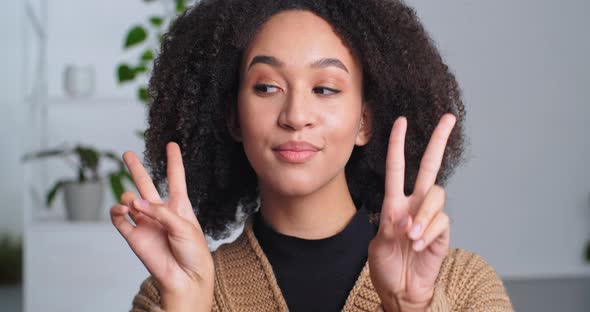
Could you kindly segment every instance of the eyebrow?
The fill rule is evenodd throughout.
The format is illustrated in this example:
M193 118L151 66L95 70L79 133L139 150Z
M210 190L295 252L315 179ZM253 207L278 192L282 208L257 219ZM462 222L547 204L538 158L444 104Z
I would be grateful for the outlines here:
M331 66L339 68L349 73L347 68L339 59L333 58L322 58L315 61L310 65L311 68L316 69L326 68ZM284 63L278 59L272 56L262 55L256 55L252 60L248 67L248 71L254 65L258 63L262 63L267 64L274 67L283 67Z

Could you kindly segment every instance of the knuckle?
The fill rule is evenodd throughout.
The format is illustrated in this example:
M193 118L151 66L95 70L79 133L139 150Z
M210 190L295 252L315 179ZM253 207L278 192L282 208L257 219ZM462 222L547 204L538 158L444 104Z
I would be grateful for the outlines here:
M438 196L444 200L446 196L446 192L445 190L442 186L435 184L433 187L435 192L439 195Z
M444 213L441 214L442 223L446 226L450 225L450 219L448 215Z
M122 206L118 204L116 204L112 206L110 210L111 216L118 214L120 214L122 211Z
M110 212L110 218L112 223L114 224L114 222L115 214L116 214L114 210L114 207L111 207Z
M120 200L120 204L125 205L129 205L129 201L130 202L135 198L135 194L134 193L130 191L127 191L122 194L121 195Z

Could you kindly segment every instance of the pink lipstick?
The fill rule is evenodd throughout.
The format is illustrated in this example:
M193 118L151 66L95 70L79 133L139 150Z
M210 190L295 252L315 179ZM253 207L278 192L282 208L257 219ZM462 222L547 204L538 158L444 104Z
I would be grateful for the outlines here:
M288 141L273 148L274 153L282 160L291 163L304 163L308 161L314 157L320 149L316 146L308 142L302 141Z

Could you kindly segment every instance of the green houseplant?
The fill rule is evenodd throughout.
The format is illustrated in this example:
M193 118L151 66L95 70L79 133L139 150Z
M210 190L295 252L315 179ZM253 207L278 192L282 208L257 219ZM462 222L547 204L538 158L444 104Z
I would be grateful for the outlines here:
M145 24L137 24L132 26L128 31L125 37L123 48L126 50L141 49L141 53L139 59L136 63L122 62L117 67L117 77L119 83L123 83L133 81L140 77L149 76L155 56L161 43L163 33L168 24L176 17L176 14L183 12L186 8L188 0L160 0L166 3L172 1L175 8L166 14L150 16ZM148 97L147 88L146 84L139 86L137 93L139 100L146 104L148 103ZM146 3L157 2L156 0L142 0ZM155 36L151 36L153 40L149 40L151 32Z
M0 237L0 285L9 285L20 284L22 281L22 239L13 237L9 234L2 234Z
M102 205L102 180L103 175L99 174L101 159L107 159L115 162L117 166L116 170L112 170L105 175L109 180L112 193L117 202L124 191L123 180L133 181L123 162L116 154L110 151L99 151L92 147L79 144L72 148L68 147L61 147L27 153L22 157L22 161L27 161L52 157L61 157L69 164L73 166L77 173L77 179L61 179L55 182L47 193L45 202L47 207L50 207L58 192L63 189L65 193L66 201L66 208L69 220L82 221L96 221L99 217L100 210ZM73 156L78 160L72 161L71 156Z
M183 12L186 8L188 0L143 0L144 3L161 2L166 7L171 4L173 8L164 14L150 16L145 24L137 24L132 26L127 32L123 46L124 50L141 50L138 62L123 62L118 65L116 70L118 82L120 84L128 83L143 78L148 77L151 73L153 62L157 53L162 40L163 33L167 26L176 16L176 14ZM147 106L149 103L149 97L146 84L143 83L138 86L137 95L138 99ZM140 138L145 139L144 131L140 130L136 130L136 135Z

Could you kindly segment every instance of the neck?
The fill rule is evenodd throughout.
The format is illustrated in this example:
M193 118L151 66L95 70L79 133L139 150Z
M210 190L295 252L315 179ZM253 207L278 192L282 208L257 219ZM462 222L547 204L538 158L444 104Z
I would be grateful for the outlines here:
M282 234L306 239L321 239L335 235L340 232L346 227L357 211L349 191L344 173L344 171L326 185L313 193L300 196L284 196L261 185L260 189L261 211L263 219L277 231Z

